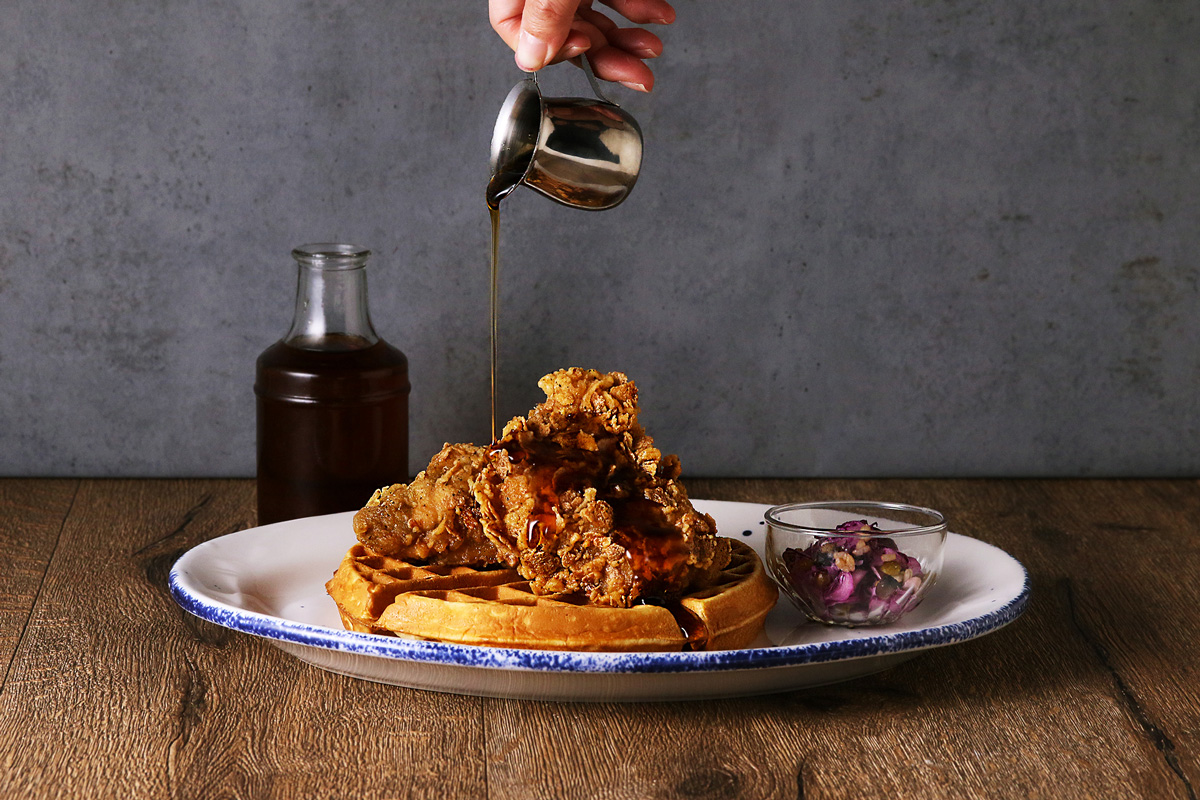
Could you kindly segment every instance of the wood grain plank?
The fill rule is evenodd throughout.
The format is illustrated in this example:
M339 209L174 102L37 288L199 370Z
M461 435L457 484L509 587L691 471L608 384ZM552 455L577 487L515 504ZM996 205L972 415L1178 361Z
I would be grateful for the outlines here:
M1118 796L1170 797L1163 781L1146 780L1147 756L1112 697L1102 672L1058 677L1049 685L1037 675L1054 674L1056 660L1047 647L1016 648L999 633L993 639L960 646L970 654L939 650L886 673L850 683L770 697L688 704L606 705L503 703L489 725L489 782L493 797L591 797L598 786L620 788L615 797L803 797L807 798L1091 796L1098 785ZM1057 702L1067 680L1070 703ZM526 767L535 763L543 766L531 774ZM571 754L556 760L553 753Z
M0 692L4 686L20 641L28 622L49 563L78 486L78 480L63 480L0 479Z
M1171 796L1195 798L1200 785L1200 691L1197 687L1197 666L1200 662L1197 614L1200 602L1200 492L1195 482L1179 481L1099 482L1046 482L1035 485L1036 502L1047 509L1029 530L1037 550L1028 557L1045 568L1064 617L1064 625L1089 648L1091 661L1104 670L1132 725L1139 729L1148 748L1153 748L1152 772L1167 771L1173 784Z
M2 782L10 795L35 798L83 796L190 797L410 797L483 795L482 729L479 700L372 685L313 669L261 641L202 622L181 611L167 595L166 574L177 555L200 541L247 526L253 518L253 484L245 481L87 481L82 486L0 704L0 752L4 752Z

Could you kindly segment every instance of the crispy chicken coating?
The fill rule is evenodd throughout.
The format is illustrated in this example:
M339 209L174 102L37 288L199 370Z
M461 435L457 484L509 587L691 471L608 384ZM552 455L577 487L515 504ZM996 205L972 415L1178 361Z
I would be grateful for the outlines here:
M501 556L482 530L478 507L470 490L470 483L486 461L486 449L468 444L447 444L433 458L427 468L408 485L398 484L377 490L366 506L355 515L352 525L359 540L372 553L421 563L484 566L502 563L512 567L511 556Z
M583 593L595 604L626 607L642 599L669 598L709 579L729 562L729 541L718 537L712 517L695 512L679 479L680 465L676 456L663 456L638 423L637 387L623 374L573 368L550 374L538 383L548 397L525 417L514 418L488 452L483 468L471 482L484 532L507 563L513 563L537 593Z
M547 375L538 383L548 397L526 416L510 420L498 442L487 449L467 444L447 444L411 483L381 488L353 520L358 541L375 554L431 564L516 567L537 594L579 593L595 604L626 608L637 602L669 599L710 581L730 561L729 541L717 536L713 518L695 511L680 480L679 458L662 454L639 424L636 386L623 374L571 368Z

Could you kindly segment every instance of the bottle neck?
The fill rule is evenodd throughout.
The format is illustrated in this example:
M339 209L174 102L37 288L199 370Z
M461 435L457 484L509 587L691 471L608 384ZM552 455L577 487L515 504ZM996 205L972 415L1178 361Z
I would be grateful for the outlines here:
M315 350L351 350L365 348L380 341L369 318L366 275L366 263L369 251L347 245L307 245L292 251L299 267L295 312L291 326L283 341L290 346Z

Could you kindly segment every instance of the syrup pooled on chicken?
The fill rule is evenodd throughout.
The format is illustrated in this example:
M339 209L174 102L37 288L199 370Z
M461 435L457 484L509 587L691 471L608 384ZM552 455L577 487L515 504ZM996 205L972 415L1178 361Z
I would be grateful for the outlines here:
M580 593L597 605L621 607L680 596L690 586L708 582L730 561L729 540L718 537L712 517L694 510L679 479L679 458L663 455L638 423L637 387L623 374L573 368L549 374L538 383L548 397L525 417L515 417L488 451L485 464L471 483L484 533L493 543L503 563L514 565L537 594Z
M398 484L377 490L366 506L355 515L353 525L357 538L367 549L376 555L429 564L484 566L496 564L515 565L515 557L502 557L482 529L478 507L469 486L486 462L486 449L468 444L447 444L432 459L426 469L409 484Z

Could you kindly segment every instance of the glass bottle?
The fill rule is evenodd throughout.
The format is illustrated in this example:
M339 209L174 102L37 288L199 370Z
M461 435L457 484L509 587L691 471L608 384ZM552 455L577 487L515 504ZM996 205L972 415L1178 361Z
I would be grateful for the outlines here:
M258 524L359 508L382 486L408 481L408 396L410 388L405 355L378 337L369 318L365 266L371 251L347 244L311 244L298 247L291 253L300 267L293 324L284 338L260 354L256 367Z

